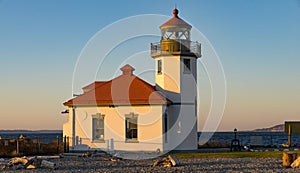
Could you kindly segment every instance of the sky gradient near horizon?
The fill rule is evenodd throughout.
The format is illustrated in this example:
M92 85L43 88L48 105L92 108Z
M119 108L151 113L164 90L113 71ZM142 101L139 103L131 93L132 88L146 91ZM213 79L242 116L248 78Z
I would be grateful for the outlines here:
M0 0L0 72L1 90L0 129L62 129L62 124L67 121L67 116L59 113L67 108L61 104L72 97L72 81L74 68L78 57L82 49L91 37L106 26L118 20L135 15L148 14L159 14L171 16L175 3L178 7L180 16L202 32L212 44L222 62L226 77L227 87L227 101L224 115L219 127L219 131L226 131L234 129L245 130L266 127L282 123L286 120L300 120L300 56L299 52L300 44L300 0L192 0L160 1L156 0L150 1L118 1L50 0L41 1L37 0ZM203 111L200 115L199 120L200 129L205 120L209 105L209 101L201 100L203 104Z

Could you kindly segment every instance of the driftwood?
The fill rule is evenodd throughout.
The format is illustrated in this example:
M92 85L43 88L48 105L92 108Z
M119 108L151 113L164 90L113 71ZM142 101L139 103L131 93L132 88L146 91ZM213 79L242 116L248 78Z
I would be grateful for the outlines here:
M82 153L63 153L59 155L62 157L64 157L67 156L65 157L70 156L75 156L80 157L78 156L82 155Z
M60 157L69 157L67 156L75 157L73 156L78 157L100 157L104 160L110 161L114 162L122 160L122 159L117 152L115 155L113 155L103 152L99 152L95 151L94 152L80 153L64 153L60 154Z
M170 160L165 160L163 163L164 167L172 167L173 166Z
M300 166L300 157L298 157L291 165L292 168L299 168Z
M172 155L168 155L168 159L172 164L172 166L176 166L179 165L179 160L173 156Z
M20 164L24 165L29 161L27 159L23 157L24 158L16 157L11 159L10 160L8 164L9 165L15 165Z
M37 156L34 158L39 159L58 159L63 157L59 155L57 156Z
M297 153L293 152L284 152L283 155L283 166L287 167L291 167L291 164L295 161L297 157Z
M36 156L34 157L17 157L10 159L8 163L1 168L2 170L7 169L15 169L13 170L25 169L44 168L56 169L55 168L55 163L45 160L46 159L57 159L61 157L59 156Z
M152 166L155 167L161 165L162 163L164 167L174 167L179 165L179 160L173 156L172 155L168 155L168 156L155 161L154 162Z
M108 154L102 153L92 152L94 153L63 153L58 156L63 157L74 156L79 157L105 157L103 156Z
M153 164L152 166L155 167L159 165L165 161L166 160L156 160Z

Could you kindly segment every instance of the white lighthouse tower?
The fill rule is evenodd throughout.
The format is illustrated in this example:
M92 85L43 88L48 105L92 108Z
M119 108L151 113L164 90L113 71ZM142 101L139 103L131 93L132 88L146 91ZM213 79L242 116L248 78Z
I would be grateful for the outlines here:
M175 8L173 11L173 17L169 20L160 26L161 32L161 39L159 43L151 43L151 56L155 59L156 65L156 89L162 92L170 101L163 118L164 144L164 150L193 150L197 149L197 71L197 59L201 57L201 45L197 42L192 42L190 33L192 26L177 16L179 11Z

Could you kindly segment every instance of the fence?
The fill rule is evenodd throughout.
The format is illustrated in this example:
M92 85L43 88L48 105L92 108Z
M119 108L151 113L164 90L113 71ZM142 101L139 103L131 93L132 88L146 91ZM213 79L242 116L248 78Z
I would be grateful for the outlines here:
M35 155L56 154L69 151L69 140L67 137L61 138L63 137L57 137L55 138L29 138L7 139L0 139L0 157L9 157L16 156L31 155Z
M283 144L287 143L287 134L282 132L241 132L237 134L237 138L242 146L251 146L270 147L282 147L282 143ZM200 148L225 148L230 147L231 141L234 137L234 133L232 132L217 132L212 135L212 136L205 144L199 145ZM292 135L292 146L296 147L300 147L300 135ZM211 133L209 132L202 132L205 133ZM201 133L199 133L198 136L199 137Z

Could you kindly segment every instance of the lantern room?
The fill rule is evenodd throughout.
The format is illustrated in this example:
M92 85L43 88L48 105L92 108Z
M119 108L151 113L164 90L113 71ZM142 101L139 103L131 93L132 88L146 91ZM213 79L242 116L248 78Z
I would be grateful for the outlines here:
M173 18L172 18L168 21L160 26L162 38L162 40L170 40L168 39L177 40L190 40L190 31L192 27L192 26L187 23L183 20L178 17L178 15L179 11L175 8L173 11Z
M192 26L183 20L178 16L179 11L175 8L173 11L173 17L169 20L160 26L161 34L161 39L159 43L152 43L151 46L151 56L154 58L161 55L186 55L191 56L191 55L197 58L201 57L201 47L200 43L191 41L191 35L190 33Z

